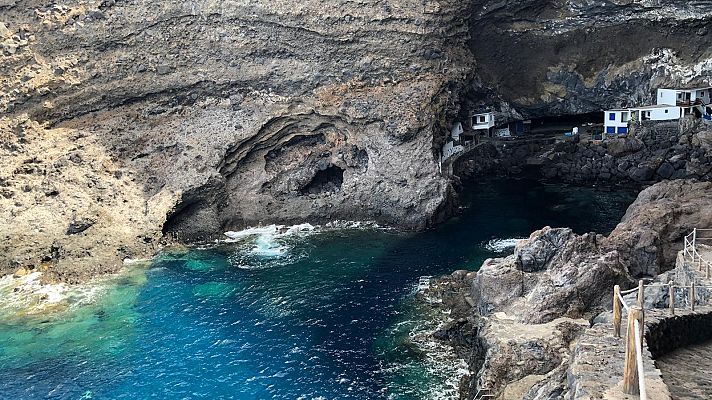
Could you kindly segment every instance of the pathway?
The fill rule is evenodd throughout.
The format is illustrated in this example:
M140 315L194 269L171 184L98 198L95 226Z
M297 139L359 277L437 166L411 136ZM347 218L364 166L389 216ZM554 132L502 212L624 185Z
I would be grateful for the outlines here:
M663 374L664 381L668 384L671 394L674 399L708 399L712 398L712 341L679 349L667 354L655 361Z
M662 373L664 381L668 384L673 399L712 399L712 340L706 342L677 349L655 360ZM705 246L698 246L697 249L701 257L706 260L712 260L712 248ZM704 273L696 272L708 285L711 281L704 279Z

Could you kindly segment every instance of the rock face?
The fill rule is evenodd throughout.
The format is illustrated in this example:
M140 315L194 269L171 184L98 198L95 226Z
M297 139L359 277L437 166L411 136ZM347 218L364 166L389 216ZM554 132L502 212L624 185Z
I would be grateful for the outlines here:
M678 0L660 2L652 0L615 0L595 2L586 0L560 1L544 1L534 0L512 1L482 0L473 5L470 24L470 47L477 60L476 72L481 85L474 85L468 93L470 104L494 105L499 98L499 111L514 117L534 117L544 115L595 112L612 107L652 101L653 90L660 87L709 82L711 74L709 42L711 33L709 29L712 7L709 2Z
M86 258L96 271L115 271L123 257L150 255L164 233L187 241L211 237L224 230L264 223L318 222L336 219L367 219L411 229L421 229L441 220L450 211L452 186L438 170L439 150L451 124L479 104L494 105L507 117L583 112L649 96L651 86L692 83L709 75L709 5L705 2L588 2L405 0L363 2L271 1L197 2L0 0L0 125L3 141L0 150L0 235L3 239L0 273L43 264L63 279L78 279L81 268L71 260ZM625 31L631 41L612 40ZM666 165L659 173L662 177L672 171Z
M3 115L0 178L0 235L3 239L0 274L25 266L38 268L42 261L62 279L79 279L82 268L71 266L73 258L93 258L94 272L116 270L122 258L149 254L164 232L190 241L261 223L319 222L336 219L375 220L409 229L421 229L446 215L452 186L437 170L439 140L457 107L455 95L474 61L467 47L466 4L457 1L356 3L348 2L190 2L40 1L0 2L0 29L3 57L0 67L0 111Z
M567 228L547 228L534 232L528 239L518 243L512 256L486 261L472 283L471 296L479 313L485 316L499 310L516 316L519 321L530 323L543 323L559 317L581 318L599 313L610 301L610 288L617 284L624 286L632 284L635 278L655 275L674 268L677 254L682 245L682 238L698 226L712 226L712 182L669 181L657 184L643 191L629 208L621 222L608 237L592 234L577 235Z

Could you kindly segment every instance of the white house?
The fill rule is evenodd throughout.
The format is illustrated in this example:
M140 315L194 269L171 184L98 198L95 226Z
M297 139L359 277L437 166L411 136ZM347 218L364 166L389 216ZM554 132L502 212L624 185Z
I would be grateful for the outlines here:
M674 105L682 107L682 116L691 114L693 109L696 104L701 104L706 105L712 103L712 87L699 87L701 88L679 89L658 89L657 94L657 105Z
M681 118L682 112L682 107L664 104L662 105L655 105L638 107L634 107L626 109L620 109L608 110L604 112L604 130L606 134L613 135L624 135L628 134L628 126L629 122L640 122L649 120L654 121L676 120Z
M451 131L451 136L453 140L458 141L459 141L461 135L464 131L462 124L463 123L457 122L452 126Z
M655 121L678 120L682 115L682 108L678 106L668 105L653 105L647 106L630 108L630 119L637 122L649 120Z
M491 128L495 126L495 117L493 112L488 112L484 113L473 114L471 122L472 128L476 133L488 135Z
M628 131L628 123L630 119L630 111L627 109L615 109L611 110L604 111L604 129L605 133L611 135L618 134L623 135L627 135Z

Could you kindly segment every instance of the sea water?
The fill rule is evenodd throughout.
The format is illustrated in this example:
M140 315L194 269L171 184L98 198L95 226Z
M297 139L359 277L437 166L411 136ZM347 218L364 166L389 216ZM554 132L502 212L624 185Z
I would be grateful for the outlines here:
M25 314L0 307L0 399L440 399L456 399L459 378L468 371L463 360L458 360L449 348L429 337L443 320L436 310L414 299L419 276L446 274L458 269L476 270L485 258L509 254L517 240L546 225L571 227L579 233L594 231L606 233L614 227L633 198L632 190L550 186L522 180L477 182L467 189L463 213L432 230L419 233L403 233L367 224L336 223L328 226L266 227L227 233L225 242L192 250L162 254L147 267L130 267L126 273L79 292L65 291L57 309Z

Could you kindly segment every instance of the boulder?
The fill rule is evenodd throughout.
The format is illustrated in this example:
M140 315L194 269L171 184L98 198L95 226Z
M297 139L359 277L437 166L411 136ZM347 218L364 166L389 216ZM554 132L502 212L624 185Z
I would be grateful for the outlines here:
M660 166L657 171L657 174L664 179L666 179L670 178L675 171L675 169L673 165L668 162L663 162Z
M643 141L637 138L616 138L608 141L607 146L608 153L615 157L618 157L641 150L644 146Z
M645 164L640 165L632 168L629 173L630 178L637 182L649 181L654 177L655 173L655 169L649 165Z
M553 229L548 226L531 234L529 239L518 242L515 248L514 254L522 271L529 272L539 271L545 268L547 264L566 242L570 239L573 234L572 230L567 228Z

